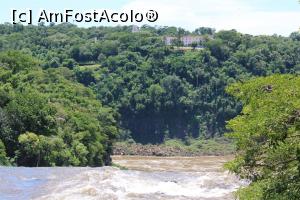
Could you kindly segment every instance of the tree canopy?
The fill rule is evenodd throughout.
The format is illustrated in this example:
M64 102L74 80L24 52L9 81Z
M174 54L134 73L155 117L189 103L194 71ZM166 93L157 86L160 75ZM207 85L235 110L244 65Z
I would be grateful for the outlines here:
M66 166L70 165L77 166L99 166L110 163L110 157L112 140L116 137L117 129L115 125L114 114L114 110L102 106L91 90L76 82L74 73L67 68L51 68L43 70L32 57L17 51L0 52L0 94L1 98L0 105L0 158L7 157L18 165L27 166Z
M228 127L232 132L227 135L237 140L237 156L233 162L226 164L228 168L242 177L252 181L249 187L242 189L237 193L240 200L246 199L295 200L300 198L300 98L300 77L289 75L275 75L265 78L258 78L242 83L235 84L229 87L227 91L238 99L243 102L244 106L240 115L229 121Z

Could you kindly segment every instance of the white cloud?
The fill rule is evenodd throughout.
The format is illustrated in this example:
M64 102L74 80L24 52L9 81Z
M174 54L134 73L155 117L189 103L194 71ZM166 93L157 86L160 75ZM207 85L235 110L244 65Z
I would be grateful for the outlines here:
M298 30L300 23L300 12L274 11L263 11L251 6L244 1L238 0L183 0L132 0L127 5L123 6L122 10L127 10L146 11L150 9L156 10L159 14L159 18L155 25L179 26L191 30L203 26L213 27L219 30L226 29L235 29L241 32L255 35L264 34L273 34L288 35L292 32Z

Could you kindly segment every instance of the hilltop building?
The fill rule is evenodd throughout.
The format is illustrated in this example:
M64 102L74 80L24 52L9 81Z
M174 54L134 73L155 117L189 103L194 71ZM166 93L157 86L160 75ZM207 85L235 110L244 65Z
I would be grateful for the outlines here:
M140 32L140 28L136 25L133 25L132 28L132 33Z
M176 37L173 37L167 36L163 39L165 40L165 44L169 46L172 45L174 40L176 40Z
M204 38L202 36L198 36L186 35L188 36L184 36L180 38L181 43L182 41L183 46L190 46L194 43L197 43L199 45L203 40L204 42ZM177 38L176 37L172 37L168 36L164 38L165 44L168 45L172 45L173 43Z

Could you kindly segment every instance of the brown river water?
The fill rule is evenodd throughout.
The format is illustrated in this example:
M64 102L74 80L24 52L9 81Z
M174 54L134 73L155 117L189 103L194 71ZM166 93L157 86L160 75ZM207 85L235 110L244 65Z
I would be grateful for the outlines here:
M0 199L7 200L31 199L38 200L144 200L225 200L234 199L233 192L237 190L239 187L247 185L246 181L240 180L235 176L224 171L222 167L224 163L233 158L224 156L208 157L193 157L189 158L181 157L169 157L171 158L157 157L123 156L113 156L113 162L128 169L124 171L114 167L88 168L74 168L70 167L54 168L18 168L0 167Z

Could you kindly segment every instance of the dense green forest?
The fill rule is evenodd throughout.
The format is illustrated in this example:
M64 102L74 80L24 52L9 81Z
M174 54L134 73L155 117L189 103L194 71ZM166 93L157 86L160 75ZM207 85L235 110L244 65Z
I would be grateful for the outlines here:
M235 30L215 32L212 28L200 28L192 32L174 27L158 27L142 26L139 32L133 33L131 26L81 28L70 24L27 26L6 24L0 24L0 83L1 94L0 111L0 158L4 157L14 158L14 162L20 165L101 165L109 162L112 138L127 139L132 138L138 143L161 143L167 139L208 138L222 136L227 130L225 126L227 121L238 115L242 109L242 103L225 92L226 86L238 82L243 82L253 77L270 75L276 73L285 73L296 74L300 72L300 34L295 32L289 37L275 36L253 36L239 33ZM204 36L199 49L184 50L171 46L165 46L164 36L181 37L188 34Z
M252 181L249 187L242 189L238 192L238 199L245 200L261 199L268 200L296 200L300 199L300 103L300 77L291 75L274 75L266 78L257 78L243 84L239 83L233 85L228 88L228 92L243 102L244 106L241 114L228 122L228 128L233 131L228 135L236 139L238 152L235 160L226 165L230 170L238 174L243 178L246 178Z
M76 82L74 72L66 68L57 68L41 69L39 62L30 56L17 51L0 52L0 164L8 164L11 162L23 166L66 166L70 165L77 166L97 166L106 164L110 164L110 154L112 146L112 141L115 137L117 133L116 123L114 119L114 112L109 108L103 107L91 90Z
M77 81L93 90L102 104L113 108L118 114L117 119L122 138L132 137L135 141L143 143L160 143L167 138L206 137L206 138L223 135L226 122L241 112L242 105L224 92L226 85L245 80L253 76L265 76L275 73L297 73L300 69L300 37L299 33L292 33L290 37L272 36L252 36L239 33L234 30L215 33L213 29L207 28L200 28L191 33L183 29L172 27L155 27L145 26L141 27L140 32L132 33L132 26L79 28L71 24L29 26L2 24L0 28L0 49L4 51L12 49L19 50L40 60L43 69L63 67L69 68L75 75ZM205 39L200 46L206 47L201 50L182 51L164 44L163 37L168 36L180 37L187 34L202 35Z

